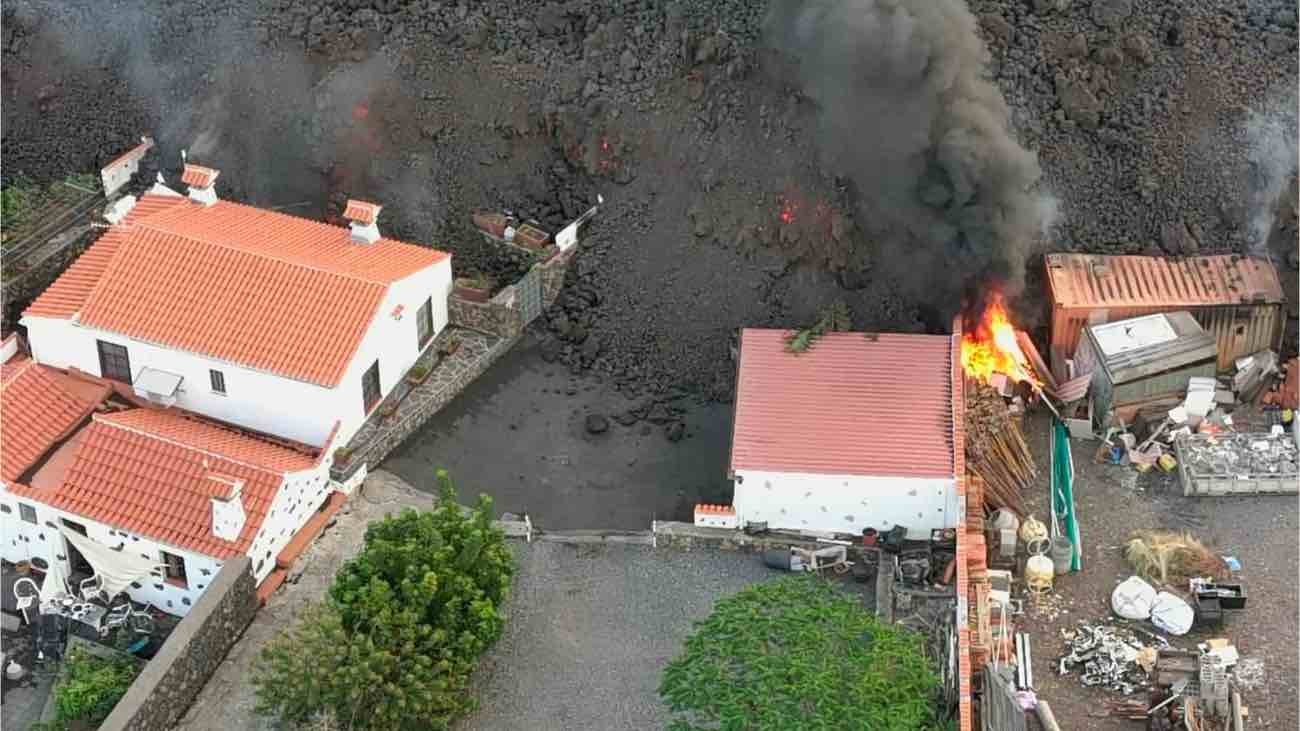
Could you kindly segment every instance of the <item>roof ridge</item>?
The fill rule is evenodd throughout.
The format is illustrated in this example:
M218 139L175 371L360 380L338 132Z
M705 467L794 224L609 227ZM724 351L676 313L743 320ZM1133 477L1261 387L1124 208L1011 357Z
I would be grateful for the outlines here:
M0 383L0 392L4 391L13 383L36 364L35 360L31 358L26 358L25 361L18 366L18 370L12 374L9 378Z
M251 463L190 444L136 427L120 423L110 418L119 414L129 413L135 409L111 414L93 414L92 418L95 422L104 424L205 455L224 460L252 469L283 477L289 470L281 470ZM224 431L231 431L209 423L195 421L207 426ZM250 438L232 431L233 435L240 438Z
M144 220L124 225L128 228L136 226L161 235L174 236L212 247L243 254L296 267L363 283L377 285L387 289L391 284L348 273L332 271L298 261L292 261L268 252L247 249L214 241L187 233L182 233L147 224L155 216L149 216ZM251 206L241 206L255 211L270 213ZM310 219L298 219L310 223ZM232 205L242 205L237 203L226 202ZM341 231L338 227L328 227Z

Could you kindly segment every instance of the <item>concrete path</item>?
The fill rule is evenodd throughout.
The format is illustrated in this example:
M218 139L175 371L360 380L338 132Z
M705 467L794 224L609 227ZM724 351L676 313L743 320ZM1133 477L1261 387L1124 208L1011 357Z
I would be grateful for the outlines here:
M275 720L256 715L254 690L248 680L256 657L269 641L293 625L303 610L323 597L343 563L359 553L367 524L410 507L425 509L433 507L432 495L413 488L393 474L379 470L370 475L339 513L336 520L302 556L296 569L302 571L296 583L287 583L273 595L228 655L176 728L188 730L277 729Z

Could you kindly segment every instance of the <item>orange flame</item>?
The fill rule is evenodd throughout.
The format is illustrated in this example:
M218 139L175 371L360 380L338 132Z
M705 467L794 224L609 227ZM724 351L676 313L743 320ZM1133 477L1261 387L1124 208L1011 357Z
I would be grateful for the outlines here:
M966 374L988 384L993 373L1001 373L1015 382L1028 381L1038 385L1042 385L1032 374L1028 359L1019 346L1016 336L1016 329L1010 320L1002 292L990 292L978 324L971 330L963 333L961 352L962 367Z

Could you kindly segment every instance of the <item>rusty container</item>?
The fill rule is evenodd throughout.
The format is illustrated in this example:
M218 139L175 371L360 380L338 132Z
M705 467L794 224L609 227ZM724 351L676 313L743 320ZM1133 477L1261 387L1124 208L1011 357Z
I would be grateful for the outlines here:
M1045 257L1046 276L1050 305L1052 359L1073 356L1085 326L1186 309L1216 342L1218 371L1230 370L1235 359L1265 349L1280 349L1285 323L1285 298L1276 268L1267 259L1234 255L1222 255L1179 258L1069 254L1050 254ZM1053 369L1064 366L1054 362Z

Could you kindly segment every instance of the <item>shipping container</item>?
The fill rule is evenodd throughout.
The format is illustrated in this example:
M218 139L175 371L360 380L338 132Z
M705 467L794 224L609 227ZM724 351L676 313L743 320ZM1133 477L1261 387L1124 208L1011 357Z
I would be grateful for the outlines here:
M1109 412L1161 398L1182 395L1192 377L1214 377L1216 354L1214 341L1187 311L1151 315L1087 327L1075 357L1077 372L1092 374L1089 396L1095 425L1103 428Z
M1084 326L1179 310L1189 311L1216 342L1218 370L1231 370L1234 359L1265 349L1280 349L1286 320L1285 300L1277 270L1267 259L1234 255L1203 256L1177 259L1140 256L1104 256L1073 254L1050 254L1045 257L1050 303L1052 358L1069 357L1079 346Z

